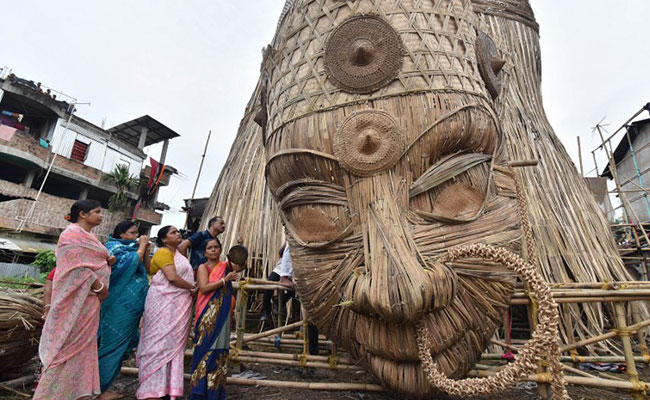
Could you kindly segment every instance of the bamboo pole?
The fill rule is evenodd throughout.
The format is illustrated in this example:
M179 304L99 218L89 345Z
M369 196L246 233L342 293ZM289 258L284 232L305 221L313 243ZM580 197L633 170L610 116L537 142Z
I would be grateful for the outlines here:
M551 290L551 294L555 300L563 298L592 297L603 297L612 296L623 297L627 296L634 297L640 297L647 296L650 300L650 289L631 289L609 290L588 289L590 290L581 289L569 290L571 291L561 290L563 291L555 290ZM512 297L515 298L525 298L529 297L525 293L519 292L515 292Z
M235 347L238 349L242 349L244 343L244 338L246 319L247 308L248 298L248 294L247 290L239 290L239 294L237 297L237 302L236 306L237 311L236 320L236 333L237 337Z
M0 381L0 385L6 386L9 387L14 387L23 386L30 384L35 381L38 377L37 375L31 374L18 378L1 382Z
M591 374L585 372L579 369L571 367L566 365L562 365L563 370L579 375L584 377L591 378L597 378L597 377Z
M263 332L258 334L252 335L246 338L242 337L242 345L256 340L262 338L266 337L293 329L299 328L303 323L303 321L299 321L294 323ZM242 348L239 345L238 348Z
M580 385L605 388L628 390L632 391L636 390L636 385L627 381L621 381L609 379L580 377L564 375L567 383L575 385ZM541 383L550 383L552 380L552 376L547 373L542 374L530 375L521 378L525 381ZM469 375L473 377L483 377L494 376L496 373L492 371L471 371ZM644 382L639 382L638 387L646 391L650 390L650 385Z
M560 349L561 352L565 352L574 349L592 344L609 339L616 337L618 333L615 329L610 332L587 339L578 342L563 346ZM631 332L650 326L650 319L628 326L627 330Z
M649 300L649 296L619 296L611 295L613 296L601 297L580 297L562 298L554 299L556 303L561 304L570 303L568 304L587 303L617 302L638 301L645 301ZM509 304L512 305L526 305L530 304L530 299L512 299Z
M309 361L303 360L297 361L273 358L241 356L237 355L232 357L231 360L235 362L261 363L266 364L282 365L300 367L331 369L337 369L357 371L363 371L364 369L356 365L349 365L345 364L339 365L331 365L326 362Z
M307 319L304 307L301 304L301 313L303 320L303 354L302 352L303 357L305 357L310 354L309 351L309 322Z
M560 359L561 362L595 363L601 362L604 363L625 363L626 361L625 357L621 356L581 356L578 355L574 356L561 356ZM506 361L501 354L488 353L490 354L481 354L481 360L492 361ZM634 358L635 362L646 363L650 363L650 359L642 356L635 356Z
M630 383L635 384L635 389L632 396L636 399L644 399L643 393L644 392L638 389L639 381L630 338L630 331L627 326L625 309L623 303L618 302L614 304L614 308L618 330L618 335L622 341L625 359L626 361L626 371L629 376Z
M296 382L286 381L264 380L259 380L239 378L227 377L226 383L234 385L264 387L273 387L293 389L323 390L332 391L368 391L381 392L385 390L382 386L374 384L337 382ZM125 375L138 375L138 368L126 367L122 367L121 373ZM184 380L190 380L190 374L184 374Z
M28 398L33 397L30 395L22 392L12 388L4 385L0 385L0 389L13 393L22 397Z
M247 351L243 350L238 352L239 356L255 357L270 358L274 358L288 360L300 361L303 355L299 354L275 353L269 352ZM308 355L304 358L309 361L325 362L329 362L330 356L320 356ZM343 357L338 360L339 364L357 365L358 364L354 359Z
M551 290L572 288L579 289L595 289L610 290L622 287L630 288L635 287L639 287L650 288L650 281L616 281L614 282L581 282L559 283L549 283ZM523 288L523 284L518 284L517 286L518 290ZM631 250L636 251L636 248ZM649 248L644 250L650 250Z
M289 345L293 345L297 346L302 349L303 340L299 339L293 339L281 337L280 340L280 346ZM257 339L252 342L245 342L251 344L267 344L274 345L276 340L275 338L265 337L263 338ZM322 341L319 340L319 347L326 347L331 346L334 344L328 340ZM245 336L245 340L253 335L254 334L248 334Z
M584 177L584 173L582 157L581 146L580 136L577 136L578 154L579 158L580 174L581 177Z

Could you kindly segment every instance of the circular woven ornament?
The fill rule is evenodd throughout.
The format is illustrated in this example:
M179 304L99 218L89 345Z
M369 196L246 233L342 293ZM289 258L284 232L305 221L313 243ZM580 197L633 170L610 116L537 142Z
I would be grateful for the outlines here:
M388 23L377 15L359 14L351 17L341 23L331 34L327 43L324 58L324 63L328 76L335 86L348 93L368 94L382 88L395 79L402 66L402 43L398 33Z
M337 131L334 141L334 154L344 168L355 175L364 176L370 176L394 166L400 158L404 150L405 146L397 121L388 113L381 110L370 109L356 112L346 118Z
M245 265L248 257L248 252L247 248L242 245L234 245L229 251L227 256L229 260L233 263L240 265Z

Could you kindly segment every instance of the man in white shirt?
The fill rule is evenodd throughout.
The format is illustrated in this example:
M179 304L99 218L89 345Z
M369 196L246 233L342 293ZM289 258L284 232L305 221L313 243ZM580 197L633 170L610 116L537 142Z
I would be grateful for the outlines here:
M279 284L289 288L294 289L293 274L293 266L290 254L288 243L287 243L284 249L280 266L279 273L280 277ZM308 328L309 350L310 355L319 355L318 330L310 321Z
M270 316L272 312L272 299L273 291L268 290L263 292L263 307L262 312L261 321L266 321ZM281 280L280 274L282 267L282 263L284 252L286 245L278 251L279 258L277 262L275 267L267 279L268 281L277 282ZM286 294L282 297L285 299Z
M278 273L280 277L279 284L280 284L292 289L294 288L293 277L293 265L291 259L288 243L285 246L280 265L279 271Z

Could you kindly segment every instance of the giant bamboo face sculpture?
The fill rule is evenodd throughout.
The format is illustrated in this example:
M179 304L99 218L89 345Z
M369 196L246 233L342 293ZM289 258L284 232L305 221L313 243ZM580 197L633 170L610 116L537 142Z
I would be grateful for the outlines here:
M513 176L507 165L509 158L496 108L502 91L501 69L507 66L507 56L483 30L474 6L469 0L354 0L296 0L284 18L272 45L266 50L263 68L266 83L257 120L264 126L267 155L267 184L281 207L293 258L297 290L310 318L325 334L365 363L376 377L394 391L419 398L435 392L424 377L417 354L416 325L422 321L429 326L431 353L441 370L450 377L462 377L473 367L503 318L515 281L502 267L470 259L444 266L435 259L454 245L482 242L519 251L521 234ZM530 10L525 2L512 0L512 7Z

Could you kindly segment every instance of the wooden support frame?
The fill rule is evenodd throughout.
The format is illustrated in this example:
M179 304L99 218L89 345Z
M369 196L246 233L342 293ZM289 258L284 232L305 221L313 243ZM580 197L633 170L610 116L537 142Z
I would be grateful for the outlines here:
M571 384L630 391L635 398L642 398L646 392L650 392L650 383L639 380L636 370L636 363L650 364L650 355L634 355L629 336L635 333L639 335L650 326L650 319L639 321L637 314L635 324L627 325L625 305L633 301L650 300L650 281L627 281L625 282L606 282L551 284L551 292L557 303L611 302L617 324L617 328L606 333L579 341L561 346L561 352L571 354L561 356L561 361L566 363L585 362L599 362L626 363L628 373L627 379L609 376L605 379L563 364L566 381ZM245 323L237 320L237 330L231 343L231 361L236 362L271 364L308 368L359 371L363 369L350 357L339 357L334 343L328 342L332 354L328 356L312 356L308 354L308 336L307 329L308 321L304 318L296 322L255 334L244 333ZM381 386L373 384L324 383L314 382L259 381L235 378L228 378L227 384L289 388L298 389L334 390L383 391ZM245 318L248 290L287 290L283 285L256 279L233 285L239 292L237 307L237 316ZM579 356L574 353L576 349L619 337L623 344L623 356ZM273 346L274 340L271 336L301 328L304 330L300 338L282 338L284 345L290 345L297 353L286 353L244 350L242 346L249 344ZM494 375L502 366L487 366L479 364L469 375L473 377L485 377ZM524 377L526 381L536 382L541 386L547 386L553 377L547 372L540 370L537 374ZM511 301L511 305L525 304L530 308L530 302L523 287L518 287ZM504 361L499 354L487 353L482 356L482 360L491 361ZM492 343L515 352L521 347L493 340ZM137 373L137 369L122 368L124 373Z

